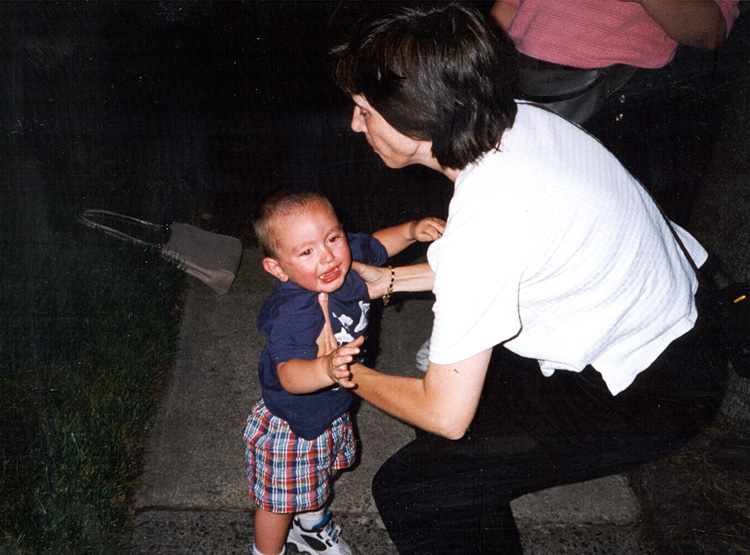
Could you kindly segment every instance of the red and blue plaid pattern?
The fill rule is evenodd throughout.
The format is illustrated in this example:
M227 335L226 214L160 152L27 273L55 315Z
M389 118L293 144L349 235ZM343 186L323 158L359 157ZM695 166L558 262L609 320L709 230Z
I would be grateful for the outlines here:
M286 421L271 414L261 398L254 407L248 418L244 433L246 466L250 496L261 509L276 513L294 513L315 510L321 507L330 495L330 479L335 471L349 467L354 463L357 449L352 423L347 413L333 421L325 432L313 440L305 440L292 432Z

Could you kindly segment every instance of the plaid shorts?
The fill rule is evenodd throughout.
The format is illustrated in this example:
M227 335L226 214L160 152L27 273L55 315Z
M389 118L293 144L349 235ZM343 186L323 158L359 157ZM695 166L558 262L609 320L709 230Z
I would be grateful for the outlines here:
M330 496L330 480L334 471L349 467L354 463L357 450L352 423L347 413L333 421L325 432L313 440L306 440L293 433L286 421L271 414L262 399L255 404L248 418L244 433L246 470L249 481L250 498L262 509L276 513L293 513L315 510L321 507Z

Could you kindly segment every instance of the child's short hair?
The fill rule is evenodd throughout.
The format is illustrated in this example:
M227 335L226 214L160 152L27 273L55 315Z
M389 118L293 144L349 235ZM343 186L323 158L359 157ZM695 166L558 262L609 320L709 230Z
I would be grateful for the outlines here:
M492 27L477 11L454 2L430 6L410 5L391 15L375 20L365 20L356 27L348 41L335 48L332 52L336 59L336 83L348 95L361 95L398 131L411 138L432 141L432 153L443 167L461 169L497 146L504 131L513 125L517 109L513 95L516 73L515 53L511 43Z
M299 213L306 208L316 203L321 203L330 208L331 212L335 215L335 211L330 201L322 194L317 192L286 189L282 189L265 198L259 206L253 225L256 237L263 251L264 257L276 257L276 243L272 228L273 219L279 216L286 216L292 214Z

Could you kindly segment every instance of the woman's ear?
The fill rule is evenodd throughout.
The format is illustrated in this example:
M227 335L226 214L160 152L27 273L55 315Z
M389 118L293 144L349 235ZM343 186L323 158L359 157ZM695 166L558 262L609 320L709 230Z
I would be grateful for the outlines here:
M274 259L269 257L263 258L263 267L265 271L266 271L281 281L285 282L289 280L289 276L284 271L279 263Z

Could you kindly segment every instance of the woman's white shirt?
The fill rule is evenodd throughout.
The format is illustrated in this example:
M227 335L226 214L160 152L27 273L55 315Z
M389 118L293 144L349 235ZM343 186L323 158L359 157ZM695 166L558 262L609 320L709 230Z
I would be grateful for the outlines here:
M429 360L442 364L456 363L500 343L521 356L537 359L545 376L557 370L581 371L588 363L599 371L613 395L623 390L674 340L692 328L698 314L692 297L697 288L696 277L648 193L598 141L574 125L544 109L521 102L514 126L505 132L497 151L492 151L458 174L444 236L429 247L428 260L435 273L435 319ZM698 266L706 260L706 251L686 231L677 229Z

